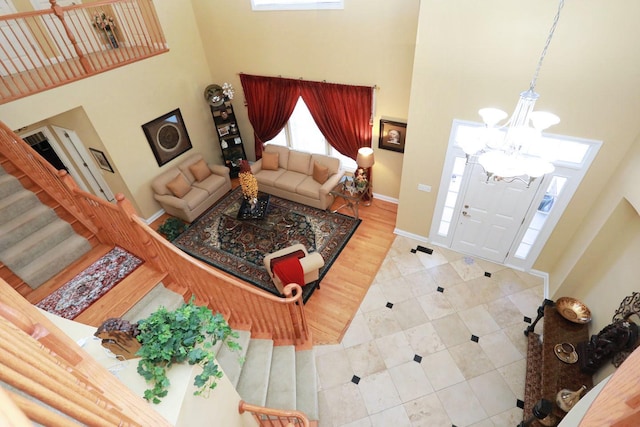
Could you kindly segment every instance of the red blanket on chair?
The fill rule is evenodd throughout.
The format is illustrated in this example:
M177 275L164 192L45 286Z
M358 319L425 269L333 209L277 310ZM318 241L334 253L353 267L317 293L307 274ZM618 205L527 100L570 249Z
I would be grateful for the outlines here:
M273 267L273 272L282 282L285 285L292 283L296 283L301 286L305 286L304 279L304 273L299 259L295 257L289 257L277 262Z

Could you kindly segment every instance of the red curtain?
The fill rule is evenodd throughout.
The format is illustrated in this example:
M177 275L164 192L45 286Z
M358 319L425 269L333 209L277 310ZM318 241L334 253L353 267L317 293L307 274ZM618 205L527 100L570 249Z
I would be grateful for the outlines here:
M248 111L248 118L254 129L256 159L261 158L264 142L272 139L283 129L290 117L295 107L297 100L300 95L299 80L268 77L240 74L240 78L244 93Z
M372 130L371 122L372 112L372 87L356 86L306 81L299 81L302 97L318 127L332 147L336 148L340 153L356 160L358 148L371 146Z

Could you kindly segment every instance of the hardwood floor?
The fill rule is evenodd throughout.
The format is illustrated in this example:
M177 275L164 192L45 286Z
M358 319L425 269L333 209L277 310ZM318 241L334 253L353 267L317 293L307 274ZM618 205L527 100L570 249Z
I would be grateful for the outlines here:
M375 277L395 237L393 233L397 211L397 204L374 199L370 207L360 207L359 214L362 222L322 281L321 288L315 291L305 306L308 321L313 334L313 344L334 344L340 342L368 289ZM340 213L351 214L349 210L341 210ZM340 206L341 202L335 202L334 207Z

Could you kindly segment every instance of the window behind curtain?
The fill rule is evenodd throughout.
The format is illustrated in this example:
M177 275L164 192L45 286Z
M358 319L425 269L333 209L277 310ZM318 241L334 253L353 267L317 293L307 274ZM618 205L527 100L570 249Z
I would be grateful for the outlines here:
M299 98L292 115L286 127L274 138L266 143L270 144L279 145L302 151L329 155L335 157L340 158L342 169L349 171L355 171L357 166L355 160L341 154L328 143L316 125L307 107L302 98Z

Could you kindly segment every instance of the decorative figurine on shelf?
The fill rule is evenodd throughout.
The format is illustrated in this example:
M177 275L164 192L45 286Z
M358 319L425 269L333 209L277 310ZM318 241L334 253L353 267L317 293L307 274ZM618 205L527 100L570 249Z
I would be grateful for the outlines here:
M597 335L592 335L589 341L578 343L577 350L579 357L580 370L586 373L593 374L608 360L620 351L627 351L635 346L638 339L638 326L630 321L620 320L612 323L603 328Z
M634 316L640 319L640 292L634 292L633 294L624 298L619 307L614 314L612 318L613 322L621 320L626 320L631 321L630 317ZM617 369L626 359L640 344L637 340L636 343L631 347L615 354L612 359L612 363Z

